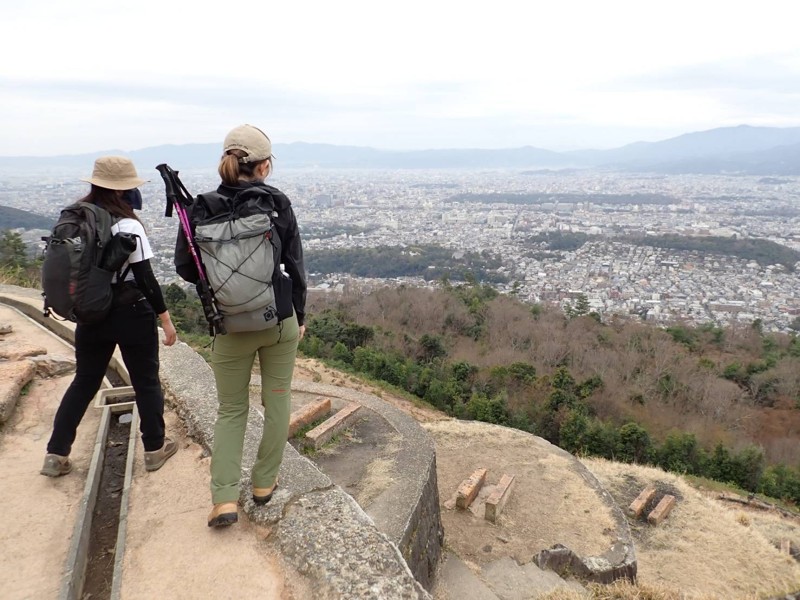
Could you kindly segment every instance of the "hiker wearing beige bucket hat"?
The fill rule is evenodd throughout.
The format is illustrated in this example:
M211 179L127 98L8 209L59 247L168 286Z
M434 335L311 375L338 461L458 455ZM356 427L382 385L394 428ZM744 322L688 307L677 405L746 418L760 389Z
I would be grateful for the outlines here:
M149 261L154 256L143 225L134 212L130 194L146 181L139 177L131 159L118 156L102 156L95 161L92 176L81 180L92 184L89 193L79 201L94 205L108 212L112 219L111 233L126 233L136 240L136 247L112 279L113 299L110 312L98 322L77 323L75 331L76 372L73 380L64 395L57 411L41 474L52 477L64 475L71 471L72 463L69 456L77 429L88 406L100 387L115 348L119 347L133 387L139 414L146 470L151 471L158 469L177 451L177 444L165 436L164 398L159 376L157 316L164 331L164 345L175 344L177 335Z
M218 171L222 181L216 190L198 196L191 209L193 231L197 231L196 242L202 236L217 247L215 256L203 252L204 266L211 282L214 270L230 275L214 290L219 301L225 293L226 303L220 304L227 333L216 337L211 347L210 363L214 373L219 402L211 461L211 492L213 507L207 521L209 527L227 526L237 521L243 444L249 399L248 391L252 365L258 355L261 378L261 401L264 408L264 426L256 460L251 469L252 497L256 504L266 504L277 490L277 477L289 428L291 385L298 344L305 330L306 277L299 228L289 199L278 189L265 183L272 170L273 157L271 140L260 128L246 124L234 128L225 137ZM183 234L179 232L174 260L178 274L189 282L197 283L199 276ZM265 306L256 300L252 309L236 309L255 298L262 298L265 291L269 297ZM245 257L243 262L228 262L220 255L230 249L230 255ZM210 233L216 226L222 233L217 238Z
M99 158L95 161L92 176L81 180L106 189L115 190L129 190L138 187L147 182L146 180L139 178L134 165L132 161L128 158L120 156L104 156Z

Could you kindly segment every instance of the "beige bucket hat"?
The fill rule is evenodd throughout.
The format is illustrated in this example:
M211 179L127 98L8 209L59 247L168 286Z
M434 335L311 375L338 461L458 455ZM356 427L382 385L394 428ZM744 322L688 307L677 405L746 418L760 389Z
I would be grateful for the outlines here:
M81 181L89 182L99 187L114 190L130 190L138 187L148 181L143 179L139 178L133 162L128 158L120 156L104 156L96 159L91 178L81 178Z
M259 162L273 157L270 138L263 131L256 127L248 124L244 124L237 127L230 131L225 138L224 143L224 152L236 149L246 152L246 157L239 158L239 163L244 163Z

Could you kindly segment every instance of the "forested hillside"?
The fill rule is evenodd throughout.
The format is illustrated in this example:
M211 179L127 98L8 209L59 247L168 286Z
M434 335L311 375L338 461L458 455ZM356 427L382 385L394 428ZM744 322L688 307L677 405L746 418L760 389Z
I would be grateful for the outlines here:
M341 367L388 382L453 415L509 425L535 433L572 452L658 465L673 471L706 476L779 497L800 501L800 477L794 467L800 459L797 434L800 429L800 340L794 336L762 333L758 323L734 329L676 326L665 330L621 318L603 323L578 302L567 314L542 306L527 306L486 286L470 285L434 290L386 288L368 295L339 299L324 297L312 301L307 335L300 348L307 355L326 359Z
M18 228L29 229L50 229L55 223L54 219L26 211L0 205L0 222L2 229L14 229Z
M494 283L508 282L508 277L496 271L502 264L501 259L487 251L479 252L461 252L435 245L420 245L413 247L383 246L368 248L311 249L305 252L307 264L313 264L317 273L349 273L358 277L381 278L392 278L412 276L423 278L430 281L445 278L462 279L466 273L470 273L479 280Z

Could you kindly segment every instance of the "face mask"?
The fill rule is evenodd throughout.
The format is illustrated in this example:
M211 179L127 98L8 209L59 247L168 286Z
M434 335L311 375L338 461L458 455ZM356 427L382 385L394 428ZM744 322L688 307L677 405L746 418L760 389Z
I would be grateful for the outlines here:
M142 196L140 191L137 187L133 189L124 191L122 197L122 199L130 205L132 209L141 210L142 206Z

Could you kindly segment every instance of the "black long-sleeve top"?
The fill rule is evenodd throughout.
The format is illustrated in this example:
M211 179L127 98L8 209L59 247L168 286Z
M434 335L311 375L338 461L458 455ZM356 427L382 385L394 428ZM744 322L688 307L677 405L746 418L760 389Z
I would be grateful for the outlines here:
M144 295L152 307L155 313L159 315L166 312L167 308L159 285L152 270L149 260L145 260L130 264L131 271L133 274L137 287Z
M237 193L248 191L247 197L252 199L254 193L263 198L266 206L273 206L277 216L273 219L281 244L281 261L292 282L292 303L300 326L304 324L307 287L302 245L297 221L289 199L278 189L265 183L241 182L236 186L220 185L216 191L226 198L235 200ZM177 273L186 281L197 283L199 275L183 233L179 232L177 237L174 261ZM229 211L230 207L228 202L211 200L206 202L195 202L188 211L193 231L195 224Z

